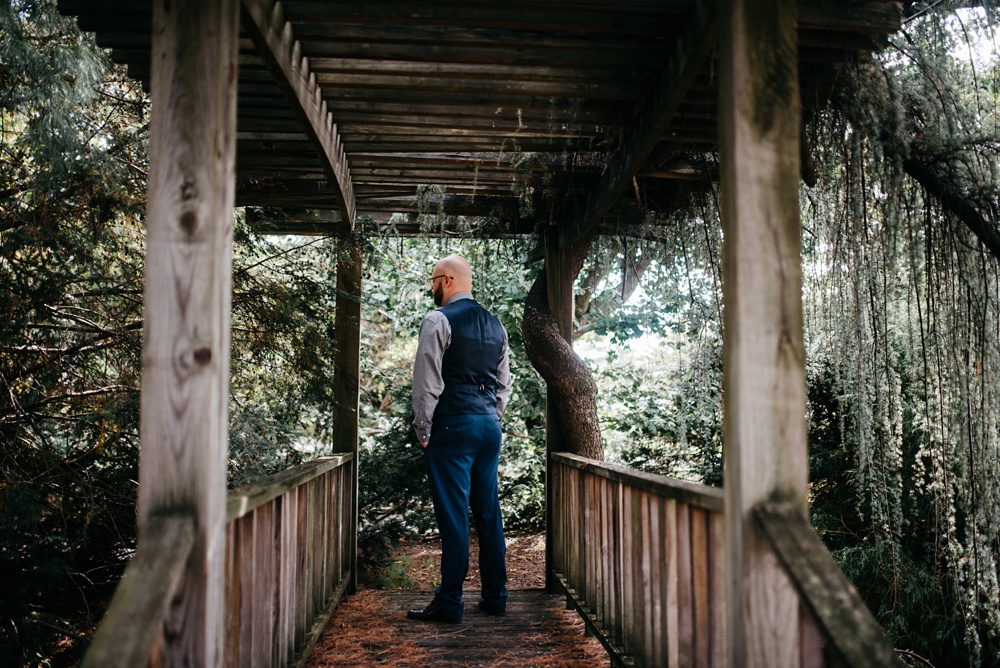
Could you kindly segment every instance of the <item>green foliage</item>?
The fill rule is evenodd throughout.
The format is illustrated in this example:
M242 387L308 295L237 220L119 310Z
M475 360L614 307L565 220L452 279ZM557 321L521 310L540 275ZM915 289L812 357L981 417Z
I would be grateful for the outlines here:
M884 58L852 72L844 94L845 114L822 115L813 124L822 171L816 190L804 193L805 297L810 373L813 521L895 643L941 665L1000 665L1000 519L998 515L1000 443L995 407L1000 391L1000 356L997 258L988 255L967 228L904 173L901 155L920 161L945 179L973 207L994 219L1000 161L997 90L981 82L996 80L995 15L965 12L937 14L926 6Z
M109 69L103 55L45 0L0 4L0 445L0 665L38 665L55 660L73 664L100 616L135 544L139 386L141 346L147 98L120 71ZM250 231L239 216L235 225L232 365L231 484L240 484L303 460L301 445L328 442L334 282L329 279L336 248L329 242L263 238Z
M995 14L937 11L941 2L907 5L917 15L880 61L842 74L857 114L818 113L805 128L818 165L819 186L803 191L804 300L807 341L812 522L896 644L942 665L1000 665L1000 416L1000 302L997 264L960 223L904 176L893 139L943 173L974 206L996 222L1000 76L993 44ZM67 664L93 626L134 545L144 206L147 99L46 0L12 0L0 6L0 627L0 665L39 665L52 660L53 646L67 646ZM687 208L651 214L650 242L604 238L588 260L578 285L580 349L608 346L595 369L600 386L600 412L610 458L634 467L713 484L721 484L721 240L713 189L693 196ZM515 385L506 417L499 483L508 530L538 530L544 523L544 384L525 359L521 328L523 300L539 268L523 264L527 241L380 240L367 232L361 386L361 558L370 569L384 564L399 539L434 530L422 453L410 430L410 374L419 322L432 306L425 280L436 259L457 251L473 262L478 297L508 328ZM259 235L236 216L233 275L230 485L240 484L322 453L331 435L335 242ZM641 286L633 292L631 272L642 266ZM643 351L650 338L660 341L657 351Z

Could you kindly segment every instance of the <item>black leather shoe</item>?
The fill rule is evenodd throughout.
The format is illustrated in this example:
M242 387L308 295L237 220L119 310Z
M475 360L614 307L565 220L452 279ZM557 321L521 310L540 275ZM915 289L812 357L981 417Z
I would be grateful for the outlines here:
M485 600L480 600L477 607L488 615L495 616L504 616L506 612L505 608L498 608L488 605Z
M453 613L448 613L440 609L435 601L422 609L412 610L407 611L407 618L420 621L433 622L449 624L457 624L461 622L461 615L456 615Z

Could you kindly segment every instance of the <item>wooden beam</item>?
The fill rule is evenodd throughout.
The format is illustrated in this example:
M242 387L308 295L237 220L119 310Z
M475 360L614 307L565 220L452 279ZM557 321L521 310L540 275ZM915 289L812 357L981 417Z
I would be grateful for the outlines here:
M755 521L771 545L818 625L829 648L839 661L833 665L890 668L903 668L904 665L885 636L878 622L869 610L854 587L836 563L797 504L759 504L754 512Z
M138 498L140 547L156 533L155 516L180 512L193 517L196 535L185 573L168 608L162 641L151 664L223 666L225 514L227 471L232 232L235 162L237 48L239 26L239 0L154 2L145 292L144 297L144 334L140 416L141 443Z
M625 138L621 147L611 159L601 183L587 199L583 207L576 210L567 226L561 230L559 244L562 249L570 247L590 233L619 198L660 140L667 126L673 118L687 91L706 61L715 38L715 0L696 0L687 32L677 42L675 52L645 101L637 121Z
M245 11L244 26L271 70L278 79L278 84L289 98L305 125L305 131L319 152L324 169L337 188L337 198L342 217L342 234L351 233L356 210L353 185L346 156L337 127L323 97L323 93L311 71L308 59L302 56L300 43L294 39L291 24L285 20L282 1L278 0L272 4L269 0L241 0Z
M151 517L146 524L147 538L140 543L90 644L82 664L82 668L125 668L148 665L157 642L162 640L162 624L184 573L195 535L194 518L185 516Z
M729 666L800 666L800 603L796 592L764 537L754 528L753 507L764 501L779 500L791 503L805 514L808 471L799 209L799 103L795 0L723 0L719 6L719 76L721 209L723 230L724 362L724 431L726 515L727 526Z
M360 241L352 236L339 239L337 255L337 292L335 318L335 339L333 393L334 406L333 415L334 452L354 455L354 462L352 470L353 484L350 535L351 571L347 594L354 594L357 589L358 479L359 401L362 277L362 255Z

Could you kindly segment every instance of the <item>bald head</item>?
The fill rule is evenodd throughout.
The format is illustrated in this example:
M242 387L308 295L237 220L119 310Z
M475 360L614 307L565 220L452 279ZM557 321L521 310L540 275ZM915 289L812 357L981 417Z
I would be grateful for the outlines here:
M439 261L435 266L433 276L438 277L431 285L435 304L439 306L446 304L453 295L460 292L471 292L472 272L470 265L463 257L453 254Z
M456 254L452 254L440 260L435 267L433 275L444 274L450 277L454 286L454 292L471 291L472 283L472 271L471 267L466 259Z

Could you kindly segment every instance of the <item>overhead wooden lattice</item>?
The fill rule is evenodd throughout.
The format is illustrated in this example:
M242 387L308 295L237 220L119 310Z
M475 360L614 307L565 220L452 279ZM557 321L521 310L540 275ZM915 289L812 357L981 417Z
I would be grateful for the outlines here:
M274 231L336 235L349 231L354 214L385 222L396 212L394 233L415 234L430 213L466 217L455 233L497 236L530 233L540 224L557 224L564 246L596 227L640 223L648 209L664 210L677 180L713 179L717 134L714 0L509 0L416 1L244 0L239 61L236 205L276 210L262 217ZM842 63L869 57L900 24L898 2L800 0L798 7L800 76L804 109L823 106ZM149 88L152 2L140 0L58 0L62 13L78 16L81 29L95 32L97 42Z

